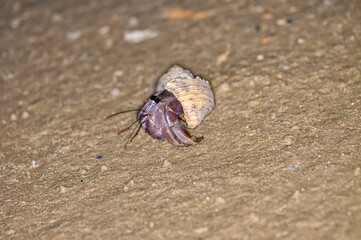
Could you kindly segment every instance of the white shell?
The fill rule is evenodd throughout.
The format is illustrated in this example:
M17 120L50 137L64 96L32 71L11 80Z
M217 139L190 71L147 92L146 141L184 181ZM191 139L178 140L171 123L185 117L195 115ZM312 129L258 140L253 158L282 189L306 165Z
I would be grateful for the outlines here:
M194 77L191 72L180 67L176 65L174 66L165 74L159 79L156 90L157 92L161 91L166 90L174 94L177 99L181 104L183 108L184 113L184 117L186 121L189 128L194 128L198 126L202 121L212 110L214 106L214 95L211 88L209 82L199 77Z

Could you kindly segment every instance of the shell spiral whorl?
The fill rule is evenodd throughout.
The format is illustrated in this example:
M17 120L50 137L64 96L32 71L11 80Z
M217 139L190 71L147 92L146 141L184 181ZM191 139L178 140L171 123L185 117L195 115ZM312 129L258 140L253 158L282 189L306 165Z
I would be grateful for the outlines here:
M184 113L184 117L186 121L189 128L194 128L198 126L202 121L212 110L215 104L214 101L214 95L211 88L209 82L199 77L194 77L191 72L180 67L175 65L165 74L159 79L156 89L157 92L161 91L166 90L174 94L174 95L181 104L183 108Z

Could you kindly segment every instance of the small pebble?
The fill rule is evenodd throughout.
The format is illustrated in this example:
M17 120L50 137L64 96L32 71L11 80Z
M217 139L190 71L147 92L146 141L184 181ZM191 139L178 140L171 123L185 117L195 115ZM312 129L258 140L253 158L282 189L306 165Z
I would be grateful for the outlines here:
M290 170L294 170L295 168L293 164L290 164L286 163L285 166L286 169Z
M124 72L121 70L115 70L113 74L113 81L117 81L118 79L119 78L123 76Z
M167 168L172 166L172 164L169 160L165 159L167 160L164 160L163 164L163 168Z
M60 193L66 193L67 192L67 188L64 186L60 186L59 189L60 189Z
M81 35L81 32L79 31L71 31L66 33L66 38L70 40L74 40L78 39Z
M150 221L149 226L151 229L154 228L154 224L155 223L151 222Z
M316 50L315 52L315 56L317 57L321 57L326 53L322 50Z
M292 145L294 141L293 141L292 137L289 137L289 136L285 138L283 142L283 144L287 146Z
M285 71L289 70L289 66L287 65L282 65L282 69Z
M298 44L302 44L305 43L305 39L301 38L298 38L297 41Z
M201 227L199 228L198 228L194 230L196 232L194 233L201 234L207 232L208 232L209 228L208 230L208 227Z
M218 204L222 205L226 203L226 200L225 199L221 197L217 197L215 201L217 205Z
M133 43L139 43L147 39L149 39L157 37L159 34L158 32L150 30L151 29L147 29L143 30L127 31L124 33L124 37L125 41Z
M112 90L111 88L110 94L112 97L116 97L121 95L121 93L119 89L117 88L113 88Z
M31 164L32 168L38 168L39 166L39 164L34 160L32 160Z
M254 11L255 9L255 12L259 13L263 13L264 12L264 8L261 6L255 6Z
M301 201L300 200L300 195L301 195L299 191L297 189L291 197L291 199L296 201L297 202Z
M20 25L20 19L16 18L14 19L10 22L10 27L14 29L18 28Z
M106 25L102 27L98 30L98 32L99 34L104 36L104 35L108 34L110 30L110 26Z
M176 204L174 204L168 207L170 208L168 209L172 210L178 207L178 205Z
M26 119L29 118L30 114L27 112L23 112L21 116L22 119Z
M16 121L17 119L17 117L14 113L10 115L10 119L13 121Z
M283 18L277 20L277 25L282 26L286 25L287 24L287 20Z
M257 60L262 61L260 60L264 60L264 55L257 55Z
M101 172L104 172L108 170L109 168L107 166L103 165L102 167L101 165Z
M127 23L129 27L134 27L138 25L139 21L136 17L132 16L131 16L127 19Z
M103 160L101 155L98 155L96 158L96 160L100 161Z
M100 84L95 84L92 86L96 89L100 89L104 87Z

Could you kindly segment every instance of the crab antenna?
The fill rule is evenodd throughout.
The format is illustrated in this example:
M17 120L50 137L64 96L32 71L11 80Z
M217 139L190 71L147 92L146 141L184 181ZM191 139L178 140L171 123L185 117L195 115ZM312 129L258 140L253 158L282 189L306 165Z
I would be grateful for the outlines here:
M141 128L143 123L145 122L143 121L144 122L139 122L139 128L138 125L137 126L132 132L128 138L126 143L124 147L125 148L127 147L128 143L133 141L133 140L138 134ZM145 116L147 115L142 115L141 117L140 115L139 118L135 121L139 121L139 119L143 116L144 117ZM132 136L136 129L137 129L137 130L134 136L132 138ZM121 133L127 130L127 129L120 132ZM135 122L132 123L132 124L133 125ZM131 126L128 128L129 129ZM138 127L138 129L136 128ZM130 142L129 140L130 138Z
M142 125L140 124L135 134L131 139L130 142L134 141L133 140L138 134L140 130Z
M118 131L118 135L130 129L139 119L136 119L130 126L125 129L124 129L119 132Z
M106 117L104 118L107 119L108 119L119 114L124 113L135 111L139 111L139 109L133 109L129 110L117 112Z
M142 125L140 125L135 136L133 138L132 136L137 128L138 127L135 128L129 136L124 147L125 148L126 148L129 142L129 141L131 137L131 141L132 141L139 131L139 130L141 126ZM134 124L133 122L132 126Z

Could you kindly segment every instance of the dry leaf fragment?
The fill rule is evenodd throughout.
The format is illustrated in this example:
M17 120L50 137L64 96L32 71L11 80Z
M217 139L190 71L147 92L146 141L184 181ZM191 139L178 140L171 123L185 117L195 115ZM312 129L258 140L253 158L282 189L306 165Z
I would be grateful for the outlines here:
M200 11L188 9L176 8L172 8L170 9L169 10L169 18L172 19L177 19L190 18L195 20L198 19L202 19L206 17L206 12L204 11Z
M272 42L276 39L274 37L270 36L271 37L266 37L262 38L262 43Z
M229 52L227 51L221 54L217 57L217 64L216 62L217 66L218 66L224 62L226 62L228 58L229 54Z

